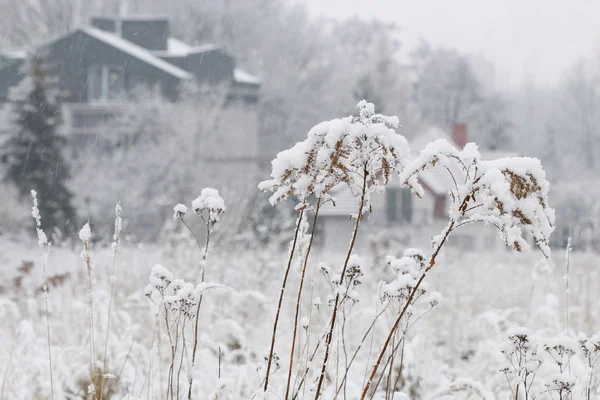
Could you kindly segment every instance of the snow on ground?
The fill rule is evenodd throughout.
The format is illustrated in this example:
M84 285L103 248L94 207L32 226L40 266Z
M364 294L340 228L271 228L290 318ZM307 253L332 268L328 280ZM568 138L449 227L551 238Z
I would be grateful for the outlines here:
M404 358L402 390L413 399L428 399L450 386L479 388L492 398L507 398L507 378L499 371L507 361L501 352L510 327L524 327L539 336L552 337L564 333L565 321L564 254L557 252L549 263L537 253L521 254L502 252L491 254L446 254L430 275L429 288L443 294L439 306L426 315L409 331ZM208 255L207 280L232 287L234 292L206 292L200 322L199 360L194 370L195 387L194 398L206 399L218 392L225 399L249 399L261 383L257 370L264 365L264 357L269 345L276 300L285 264L285 254L261 250L245 252L222 248ZM109 372L120 377L114 398L122 399L128 393L137 397L150 391L150 398L165 398L169 353L168 341L163 328L156 329L155 307L143 294L152 267L158 262L168 268L176 277L199 283L199 252L191 241L173 247L123 244L117 256L114 305L107 354ZM6 399L48 398L50 388L39 249L35 243L14 242L3 239L0 243L0 359L1 390ZM86 268L77 245L73 248L53 248L48 259L50 327L55 398L83 398L89 384ZM570 292L570 325L572 332L600 332L597 256L590 253L575 253L571 255ZM391 273L384 265L373 265L373 256L367 253L360 256L367 263L357 303L348 320L348 342L357 343L370 323L376 304L374 293L379 279L389 279ZM111 248L97 246L92 249L97 354L103 353L112 259ZM295 290L284 301L277 352L286 356L290 340ZM305 290L305 300L326 307L328 292L327 286L317 270L314 287ZM312 316L302 315L303 324L322 331L326 326L329 313L321 311ZM355 374L349 377L348 391L343 398L357 399L364 376ZM312 260L314 265L321 261L335 269L342 261L344 255L314 254ZM272 375L275 387L285 386L287 360L282 356L280 369ZM375 334L381 337L392 319L390 314ZM296 288L299 267L295 266L289 287ZM358 366L368 366L366 351L356 361ZM187 375L182 371L182 386L187 382ZM113 387L115 380L109 380L107 387ZM99 355L98 368L103 364Z

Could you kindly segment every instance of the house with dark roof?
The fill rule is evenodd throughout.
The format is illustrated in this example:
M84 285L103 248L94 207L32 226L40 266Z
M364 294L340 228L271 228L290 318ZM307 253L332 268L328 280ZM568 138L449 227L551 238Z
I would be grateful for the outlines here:
M450 171L441 167L430 168L420 173L419 180L425 191L423 198L419 199L397 179L393 179L388 185L384 193L376 193L372 195L371 204L373 211L363 223L363 230L373 234L384 230L400 239L404 245L425 248L429 247L431 237L442 231L448 221L448 214L451 190L455 189L454 180L464 176L464 170L458 165L449 165ZM348 217L358 211L359 199L351 194L350 190L343 187L332 193L336 203L329 202L322 206L319 215L321 225L320 230L324 235L327 248L337 248L341 249L346 248L353 224ZM455 232L449 242L449 246L464 250L497 250L505 247L495 228L481 224L471 224ZM450 134L435 126L428 127L420 131L409 143L411 151L416 155L430 143L441 138L460 150L468 143L467 127L465 124L456 124ZM514 152L480 150L482 158L489 160L506 157L515 156Z
M168 19L155 17L127 17L123 18L103 17L91 19L90 25L80 27L42 45L50 73L56 80L63 97L67 119L71 130L77 133L85 133L91 129L98 116L105 116L118 111L124 94L140 86L156 88L168 99L176 102L184 84L194 82L203 85L225 85L227 89L227 100L253 104L259 99L260 79L237 66L235 59L223 46L213 44L189 45L171 36ZM0 51L0 102L6 102L10 87L22 80L22 66L27 52L20 50Z

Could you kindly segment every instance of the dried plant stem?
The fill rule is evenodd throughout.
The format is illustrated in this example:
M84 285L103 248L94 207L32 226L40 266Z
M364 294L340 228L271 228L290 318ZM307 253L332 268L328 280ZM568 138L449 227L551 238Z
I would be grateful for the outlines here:
M33 202L32 212L31 214L35 221L36 232L38 239L38 245L42 251L41 260L44 298L45 310L46 329L48 353L49 369L51 392L51 399L54 400L53 368L52 362L51 343L49 320L48 293L48 284L46 272L46 260L50 250L50 244L45 233L42 228L41 223L41 218L38 206L37 193L35 190L31 190L31 194Z
M367 180L368 172L365 164L363 171L363 179L360 202L355 224L350 244L340 276L340 282L342 281L355 245L356 239L358 232L365 202L367 187ZM339 305L340 296L339 292L336 293L329 331L325 340L325 354L321 369L315 397L316 400L320 397L321 390L330 353L331 344Z
M109 393L108 396L108 400L110 400L111 399L113 394L117 387L123 372L125 366L129 358L132 349L135 343L135 339L134 339L131 344L126 355L126 357L122 365L113 388L112 389ZM137 365L136 367L136 375L137 373ZM99 399L102 400L102 397ZM139 363L139 359L138 357L138 361ZM141 352L141 347L140 350Z
M400 364L398 372L396 378L394 382L394 388L398 387L398 385L402 376L403 369L404 365L404 361L405 343L405 339L404 335L401 339L402 346L401 349L400 360Z
M48 292L48 285L46 273L45 256L43 254L42 259L43 281L44 295L45 317L48 354L49 368L50 377L51 393L51 399L54 400L54 395L53 372L52 360L51 343L51 338L49 320Z
M183 362L186 351L185 327L185 318L184 321L181 327L182 337L182 347L180 359L180 363L178 368L177 377L177 393L176 398L180 400L180 378L183 365Z
M298 237L305 209L303 207L299 215L292 244L284 277L280 291L279 299L274 322L271 343L264 384L264 391L266 392L268 388L269 378L273 356L279 317L281 310L283 298L292 262L296 247Z
M198 342L198 333L200 312L203 296L200 295L196 311L194 330L194 341L192 353L192 360L190 368L188 395L188 400L191 400L193 384L193 369L195 365ZM209 219L206 222L207 231L206 229L206 238L202 255L201 278L201 282L205 282L205 276L206 262L212 228L212 224ZM182 219L183 222L195 239L199 247L202 248L198 239L198 238L184 220Z
M386 388L386 400L389 399L392 380L393 371L394 359L395 352L393 352L390 356L389 369L387 379ZM395 346L395 338L397 335L397 330L392 340L392 341L391 345L393 349Z
M89 316L90 352L89 369L90 367L90 381L92 385L94 381L95 346L94 326L93 307L93 284L91 254L91 246L89 240L83 240L84 250L83 255L87 269L88 281L88 312Z
M173 399L173 389L172 385L173 381L173 374L175 357L176 349L176 341L174 344L172 337L168 319L168 312L165 307L165 321L167 333L170 342L171 348L171 362L169 368L168 382L167 391L167 399L169 396L169 391L171 394L171 399Z
M393 346L391 353L387 358L383 369L385 370L389 364L392 358L392 355L396 353L400 347L401 344L403 343L404 337L401 338L403 339ZM378 379L374 387L374 390L369 400L373 400L374 397L376 393L376 390L385 376L385 374L381 374Z
M382 348L368 380L364 388L361 396L361 400L365 399L379 367L392 338L407 310L414 298L414 297L427 274L435 264L436 259L441 249L446 242L450 233L456 224L456 220L451 220L445 231L442 239L431 256L429 264L419 279L417 283L411 292L410 295L390 331Z
M359 344L353 354L346 368L344 375L340 384L337 389L336 394L334 400L338 397L341 390L347 379L348 374L351 367L354 361L362 346L368 337L369 334L375 326L376 322L380 316L384 313L387 308L384 308L377 314L364 334Z
M113 252L112 273L110 277L110 283L111 287L110 291L109 302L107 317L106 333L104 351L103 365L101 378L100 395L99 399L103 399L105 376L107 368L107 352L111 317L112 305L114 294L114 286L116 263L117 256L120 240L120 203L118 203L116 209L115 229L113 247Z
M307 378L310 368L309 363L313 361L321 344L324 339L326 335L326 333L324 333L317 342L317 343L311 355L308 359L307 365L303 373L303 374L302 378L294 395L291 400L296 400L298 396L300 393L300 389L304 387L305 387L306 378Z
M308 261L315 235L319 211L321 203L321 199L319 198L316 205L311 231L311 235L307 250L304 259L299 287L297 295L293 331L293 335L290 353L290 358L285 398L287 400L289 397L293 366L296 341L301 299Z
M566 264L565 287L565 303L566 325L566 333L569 334L570 323L569 316L569 282L570 264L571 242L571 238L569 236L566 251Z
M8 361L3 376L2 384L0 387L0 400L3 400L4 396L4 390L6 382L8 378L10 367L11 367L12 359L15 350L17 346L18 340L20 336L20 331L18 331L16 336L8 358Z

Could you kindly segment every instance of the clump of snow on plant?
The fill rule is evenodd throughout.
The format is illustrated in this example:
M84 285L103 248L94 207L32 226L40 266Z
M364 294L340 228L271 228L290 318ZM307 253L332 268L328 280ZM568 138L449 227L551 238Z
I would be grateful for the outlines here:
M183 205L185 204L178 203L174 208L174 210L173 219L176 220L183 218L187 213L187 206Z
M226 210L224 199L219 194L218 190L210 188L205 188L201 190L201 195L192 202L192 208L196 214L201 215L206 211L208 212L208 220L213 223L218 222L219 218Z
M409 160L409 148L407 140L395 131L399 124L397 117L390 117L375 113L374 105L363 100L356 105L359 112L358 117L350 116L323 122L315 126L309 131L306 139L297 143L290 149L280 152L272 162L271 178L259 184L259 189L273 192L270 201L273 205L293 195L303 203L310 195L328 200L331 189L341 184L346 185L354 195L358 196L365 185L367 189L365 207L368 207L369 192L382 191L392 177L392 173L400 173Z
M38 245L41 247L49 243L46 235L41 226L41 218L38 206L37 196L37 192L35 190L31 190L32 199L33 199L32 213L32 217L34 218L36 225L36 231L38 238Z
M550 251L548 244L550 236L554 229L555 214L548 201L549 184L544 171L538 159L525 157L512 157L489 161L482 160L476 145L472 143L467 144L463 150L456 149L446 141L441 139L427 145L416 159L406 166L400 176L401 180L410 185L418 196L422 196L424 192L422 187L411 180L418 176L420 172L435 167L445 168L452 176L456 188L450 192L453 199L449 211L452 228L478 221L494 225L499 231L506 244L519 251L530 248L526 237L531 236L546 256ZM459 175L452 171L461 171Z
M386 300L397 299L404 300L408 299L413 289L416 285L425 267L425 258L423 253L417 249L407 249L402 258L388 257L388 266L395 271L396 275L395 279L390 282L383 285L381 295L382 300ZM427 285L424 281L419 288L419 295L425 294L427 289ZM431 302L437 304L438 297L434 297Z
M231 289L220 284L204 282L199 283L196 287L191 283L187 282L182 279L173 279L173 275L168 269L158 263L152 269L149 278L149 283L145 289L145 295L159 307L165 306L172 312L179 313L190 320L196 317L197 306L201 296L205 290L213 288Z
M79 233L79 239L85 242L89 242L91 238L91 229L89 223L88 221L82 228Z

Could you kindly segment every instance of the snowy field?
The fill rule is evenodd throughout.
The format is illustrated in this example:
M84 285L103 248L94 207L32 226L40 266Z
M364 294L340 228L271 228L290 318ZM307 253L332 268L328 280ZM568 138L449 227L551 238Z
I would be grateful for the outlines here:
M170 227L154 246L134 244L123 229L123 213L118 203L112 239L96 235L85 222L72 246L50 246L41 225L36 192L31 192L38 241L1 240L0 329L2 379L0 399L260 399L418 400L423 399L527 399L590 400L598 396L600 347L598 308L598 259L594 254L571 252L571 239L566 250L550 248L550 236L555 229L555 212L548 202L549 183L539 160L523 156L485 160L474 143L457 148L444 139L434 140L413 156L405 138L394 132L399 120L375 113L374 105L363 100L357 104L358 115L322 122L310 130L306 138L276 156L269 179L258 184L260 190L271 193L270 205L285 208L285 200L295 201L297 217L285 252L287 233L267 244L234 236L223 221L230 211L217 189L203 188L189 206L175 203ZM453 178L447 201L447 224L438 232L431 232L431 245L420 249L392 245L385 255L360 228L372 209L371 195L384 192L394 177L418 197L424 197L423 173L444 169ZM347 251L312 245L319 237L319 212L323 204L335 201L334 187L347 187L357 211L349 216ZM501 251L459 253L449 244L456 232L469 223L497 231L507 246Z
M430 288L443 294L441 303L409 329L403 352L402 387L415 399L430 399L456 382L467 390L438 398L507 398L509 387L505 376L500 370L507 362L501 351L511 327L525 327L541 340L550 340L564 333L566 323L565 304L565 256L559 251L547 262L539 253L519 254L504 252L496 254L446 254L430 277ZM199 361L193 371L197 384L194 399L248 399L260 385L265 353L268 349L276 299L287 255L258 251L244 252L221 248L208 258L207 279L231 287L233 291L207 293L200 321ZM122 398L127 394L141 398L165 399L170 350L163 326L156 330L156 308L144 294L151 268L159 262L177 276L196 283L199 279L198 259L200 253L191 241L172 246L143 247L124 244L117 254L113 311L107 353L108 370L120 379L108 379L107 387L115 387L114 398ZM3 240L0 244L0 262L3 279L0 288L0 361L2 380L0 397L6 399L45 399L50 389L39 248L35 243L19 243ZM55 398L83 398L89 382L86 266L78 248L53 248L47 261L49 284L49 302ZM597 255L574 252L571 256L569 280L570 326L572 333L600 331ZM378 303L376 296L378 281L390 276L384 265L374 265L371 255L364 254L364 275L358 300L347 320L347 341L357 343L368 328ZM103 354L113 254L109 247L96 246L92 249L94 310L97 351ZM326 299L330 291L317 271L313 288L307 290L306 303L317 298ZM313 310L310 326L317 332L324 330L328 316L324 299L320 312ZM293 323L294 294L285 298L280 325L287 326ZM365 376L358 375L349 377L346 399L356 398ZM541 368L536 381L541 385L557 373L555 365L548 360ZM272 375L275 385L285 386L287 360L281 358L279 370ZM324 261L333 266L342 262L344 255L314 254L314 262ZM286 354L291 332L286 328L278 339L277 353ZM372 346L375 350L393 315L386 313ZM573 375L581 377L585 367L578 361L572 363ZM361 352L355 365L366 365L369 352ZM291 287L298 283L298 266L292 269ZM336 381L336 365L332 364L329 378ZM185 372L181 372L181 386L186 384Z

